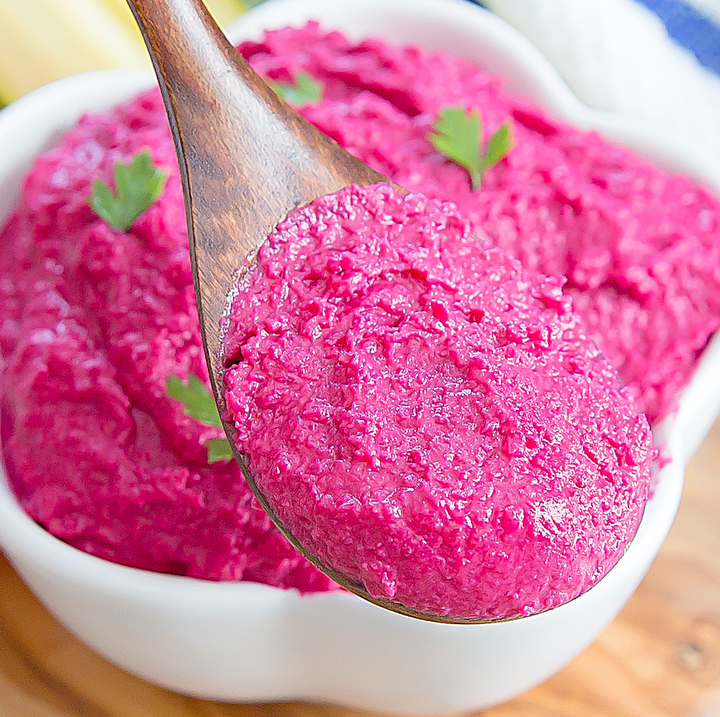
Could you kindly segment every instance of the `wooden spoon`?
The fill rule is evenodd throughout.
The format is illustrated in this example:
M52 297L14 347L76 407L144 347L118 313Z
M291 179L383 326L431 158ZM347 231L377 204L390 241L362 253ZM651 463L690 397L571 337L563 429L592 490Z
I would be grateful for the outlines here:
M295 208L351 184L393 183L349 154L281 101L227 40L200 0L128 0L145 40L155 68L176 147L184 191L194 283L205 350L213 388L222 415L224 406L219 327L237 269L247 264L270 232ZM364 598L396 612L438 622L481 622L419 612L393 601L372 597L363 586L326 565L304 548L276 516L255 482L242 455L235 451L235 427L224 422L225 429L244 475L264 509L297 550L340 585Z

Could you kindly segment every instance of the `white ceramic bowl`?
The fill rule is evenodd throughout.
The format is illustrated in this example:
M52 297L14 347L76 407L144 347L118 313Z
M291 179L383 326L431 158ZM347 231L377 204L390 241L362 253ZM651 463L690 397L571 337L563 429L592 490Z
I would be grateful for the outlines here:
M622 607L642 579L671 526L680 499L684 467L720 410L720 344L714 342L705 354L675 418L659 432L673 461L662 470L654 497L650 500L637 537L615 568L592 591L553 611L512 622L473 626L430 624L384 611L347 593L305 595L250 583L215 583L127 568L85 554L52 537L24 514L0 475L0 545L21 576L52 613L83 641L126 670L173 690L207 698L234 701L312 700L392 712L437 713L480 709L515 696L556 672L595 639ZM720 192L720 169L692 157L692 149L678 149L635 122L589 110L578 102L536 49L503 21L462 0L271 0L243 17L230 32L235 39L257 37L263 29L298 23L313 17L356 38L374 34L395 42L411 42L460 54L504 75L510 88L525 93L576 125L593 127L651 157L666 168L687 170ZM21 177L37 154L54 143L82 112L107 107L126 99L152 81L146 74L102 72L68 78L36 91L0 113L0 221L15 202Z

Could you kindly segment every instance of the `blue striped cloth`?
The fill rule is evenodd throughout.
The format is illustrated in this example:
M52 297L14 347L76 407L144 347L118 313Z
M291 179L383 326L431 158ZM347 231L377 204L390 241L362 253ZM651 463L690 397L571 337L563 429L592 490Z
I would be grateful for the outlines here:
M657 15L666 27L669 37L693 53L701 65L720 75L720 7L720 3L715 3L718 17L717 21L707 15L703 9L683 0L635 0Z

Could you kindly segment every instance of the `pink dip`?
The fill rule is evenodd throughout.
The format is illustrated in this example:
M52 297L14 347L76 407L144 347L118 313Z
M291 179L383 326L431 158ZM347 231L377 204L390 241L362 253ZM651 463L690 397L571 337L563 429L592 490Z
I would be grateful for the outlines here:
M717 199L688 178L660 171L653 164L591 132L583 132L556 120L532 102L504 91L502 79L479 70L477 65L443 53L430 53L415 47L395 47L375 39L353 44L337 32L327 34L312 22L300 30L284 29L268 33L264 42L242 44L241 49L259 73L287 83L301 70L323 81L324 101L300 108L302 114L362 160L408 190L455 202L474 228L517 256L524 265L546 274L567 277L566 289L590 334L608 356L652 423L668 415L675 407L680 392L690 378L709 337L720 325L720 205ZM481 191L472 192L466 171L439 155L426 138L440 110L451 104L480 109L488 137L507 119L511 122L515 146L505 160L487 173Z
M244 276L232 305L226 350L226 401L252 474L282 523L321 562L363 585L372 596L394 600L414 610L460 618L503 618L538 612L566 602L595 584L618 560L637 529L647 496L653 452L649 425L637 412L609 363L585 335L558 280L530 275L504 251L482 245L453 205L410 195L401 199L386 184L367 188L351 187L293 212L261 249L256 265Z
M294 552L254 502L234 463L207 465L205 442L218 433L185 416L179 403L166 395L165 378L193 374L206 378L192 288L180 186L164 110L156 92L149 92L107 113L85 117L53 150L38 159L25 181L17 207L0 232L0 327L3 452L10 479L26 511L54 534L84 550L125 564L212 579L246 579L310 591L330 589L333 584ZM303 68L324 84L326 99L301 111L352 151L409 189L454 202L476 232L509 249L529 268L568 277L567 289L585 324L653 422L669 414L695 367L697 358L720 321L720 205L687 178L670 176L624 150L555 121L529 102L506 94L501 81L467 62L446 55L370 41L354 45L337 33L326 35L313 25L269 33L265 42L245 44L243 51L261 72L285 82ZM488 173L482 191L471 193L466 173L433 150L426 137L440 107L457 103L480 108L489 133L509 117L516 144L507 158ZM94 177L111 183L113 163L130 159L145 146L171 174L164 195L126 232L112 230L89 209L87 200ZM510 506L499 522L501 531L524 531Z

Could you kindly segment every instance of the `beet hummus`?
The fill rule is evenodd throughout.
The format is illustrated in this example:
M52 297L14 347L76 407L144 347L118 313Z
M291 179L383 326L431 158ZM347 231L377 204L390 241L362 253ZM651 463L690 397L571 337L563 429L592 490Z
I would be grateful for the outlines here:
M301 106L299 112L356 156L403 187L436 198L452 200L476 230L516 255L526 267L568 279L565 287L590 334L608 356L652 424L675 409L680 390L686 385L709 336L720 326L720 208L717 199L688 178L659 171L653 164L591 132L583 132L556 120L532 102L505 91L502 78L483 72L474 64L447 54L394 46L372 39L354 44L337 32L327 33L312 22L302 29L284 29L268 33L263 41L244 43L240 49L259 73L284 83L303 71L323 82L323 102ZM503 161L487 173L481 191L473 191L464 169L440 156L427 139L439 111L452 104L480 110L488 136L507 120L511 123L514 147Z
M128 565L209 579L251 580L308 591L332 589L335 585L295 553L257 505L233 461L208 464L206 444L220 433L185 414L182 405L167 393L168 378L207 380L193 292L179 176L160 94L154 89L108 112L86 116L53 149L38 159L23 183L21 197L0 232L0 328L3 455L11 483L27 513L55 535L88 552ZM269 33L262 42L246 43L241 49L258 71L276 82L290 82L303 70L322 85L322 100L301 106L302 113L352 152L411 191L457 204L458 222L489 243L469 250L479 263L495 246L513 254L530 271L550 275L553 298L561 276L585 330L617 369L640 410L654 422L670 414L701 353L720 321L720 205L688 178L671 176L596 135L570 128L527 101L507 94L500 80L475 65L449 55L372 40L356 43L312 24ZM488 133L507 121L512 125L513 150L487 173L481 189L472 192L466 171L435 151L427 136L440 110L448 104L480 109ZM92 183L96 177L112 185L115 162L129 163L145 147L169 176L162 196L125 231L113 229L87 205ZM512 499L496 516L497 539L527 530ZM630 462L635 451L579 456L577 460ZM547 530L563 518L561 508L546 502ZM409 274L402 301L420 301ZM540 314L565 311L565 301L554 298ZM602 505L598 518L626 509L622 504ZM379 578L377 590L389 595L394 577ZM444 251L451 253L467 243L455 236ZM515 265L506 261L506 282L514 282ZM511 331L503 352L517 345ZM467 331L480 331L484 323L476 321ZM510 444L526 440L509 432ZM434 499L416 492L417 502Z
M293 212L271 235L233 295L225 351L227 408L237 430L237 442L259 487L280 520L310 553L380 598L393 600L413 610L459 618L502 618L530 614L562 604L588 589L614 565L637 530L646 500L653 454L651 432L644 416L639 416L610 364L582 330L558 279L529 274L503 250L482 244L453 205L415 195L399 196L387 185L348 188Z

